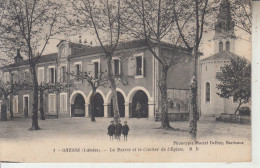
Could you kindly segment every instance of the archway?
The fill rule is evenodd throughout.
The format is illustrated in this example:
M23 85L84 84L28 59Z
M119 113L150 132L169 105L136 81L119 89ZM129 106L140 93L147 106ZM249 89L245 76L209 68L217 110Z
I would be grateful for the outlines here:
M95 117L104 117L104 101L102 95L100 93L96 93L94 99L94 107Z
M84 97L80 94L76 94L75 97L73 104L71 104L71 116L74 117L84 117L85 115L85 101Z
M125 107L124 103L125 105L125 100L123 95L122 94L122 93L117 91L118 106L119 110L119 116L121 117L125 117ZM114 117L113 105L113 101L111 97L110 106L110 116L113 117Z
M148 118L148 98L147 94L143 91L142 90L138 90L133 96L132 101L132 109L130 113L131 114L130 117L135 118L133 117L137 117L137 104L139 101L140 105L140 112L141 118Z

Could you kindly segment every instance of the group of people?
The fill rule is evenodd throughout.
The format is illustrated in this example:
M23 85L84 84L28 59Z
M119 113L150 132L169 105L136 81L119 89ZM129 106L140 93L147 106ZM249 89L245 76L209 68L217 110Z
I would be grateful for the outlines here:
M124 141L127 141L127 137L129 130L129 128L127 124L127 121L125 121L123 127L120 120L119 119L117 124L114 123L114 121L111 121L109 126L108 127L108 135L110 136L110 140L113 140L113 137L115 137L115 139L120 140L121 134L125 135L124 136Z

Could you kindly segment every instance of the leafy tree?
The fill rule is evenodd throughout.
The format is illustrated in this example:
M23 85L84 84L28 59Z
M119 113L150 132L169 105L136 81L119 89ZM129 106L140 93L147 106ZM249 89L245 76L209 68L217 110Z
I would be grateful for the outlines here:
M33 100L32 107L33 105L32 116L32 125L31 130L36 130L40 129L38 122L38 85L36 71L36 65L40 57L43 53L50 39L59 32L59 17L62 11L61 6L63 5L59 5L57 1L49 0L3 0L5 8L0 8L4 10L2 19L0 23L1 35L0 33L1 44L7 47L11 46L21 48L21 52L22 50L28 58L30 68L30 72L32 75L32 82Z
M221 67L221 72L217 75L217 79L220 83L216 86L219 91L221 91L217 93L220 97L225 98L235 97L237 99L238 105L234 113L236 115L241 105L250 102L251 96L251 63L247 60L243 58L239 57L235 57L230 59L230 64L226 64L225 66Z

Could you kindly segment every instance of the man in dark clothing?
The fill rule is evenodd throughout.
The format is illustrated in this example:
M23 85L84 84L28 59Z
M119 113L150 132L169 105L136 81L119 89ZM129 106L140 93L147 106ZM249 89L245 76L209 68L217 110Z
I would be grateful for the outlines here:
M111 123L108 127L108 135L110 136L110 140L113 140L113 136L115 133L115 126L113 121L109 122Z
M122 133L124 136L124 141L127 141L127 137L129 130L129 128L127 124L127 120L126 122L125 120L124 125L122 128Z
M115 133L116 139L120 140L122 129L122 125L120 120L118 120L118 123L116 125L116 129Z

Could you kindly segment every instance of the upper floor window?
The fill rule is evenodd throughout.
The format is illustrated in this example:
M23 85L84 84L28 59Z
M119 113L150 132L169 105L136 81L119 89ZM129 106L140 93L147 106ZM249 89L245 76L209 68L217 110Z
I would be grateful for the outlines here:
M39 67L38 70L38 78L37 76L38 80L38 84L44 83L44 67Z
M223 42L219 42L219 52L222 52L223 50Z
M48 82L53 83L57 82L56 81L56 73L55 66L50 66L48 67L47 76Z
M206 82L206 102L210 102L210 83L208 82Z
M12 74L12 79L13 83L18 83L19 81L18 71L14 71Z
M114 59L113 62L113 71L115 76L121 75L120 74L120 59Z
M226 51L230 51L230 42L228 40L226 43Z
M61 82L66 82L66 66L62 66L61 69L61 74L60 79L61 77Z
M29 82L30 78L29 71L29 69L25 69L23 72L24 81L27 82Z
M135 78L142 78L144 75L144 58L143 53L139 53L141 54L134 55L133 57L129 57L128 72L129 75L135 75Z
M94 79L98 79L99 78L100 70L100 59L95 59L97 60L92 60L93 68L94 72L93 70L93 74L92 74Z
M143 65L142 60L143 62L142 57L143 56L137 56L136 59L136 75L143 75L142 68L143 70Z
M82 62L76 62L74 63L75 69L74 73L76 73L73 75L76 75L75 78L76 81L80 81L80 74L82 71Z

